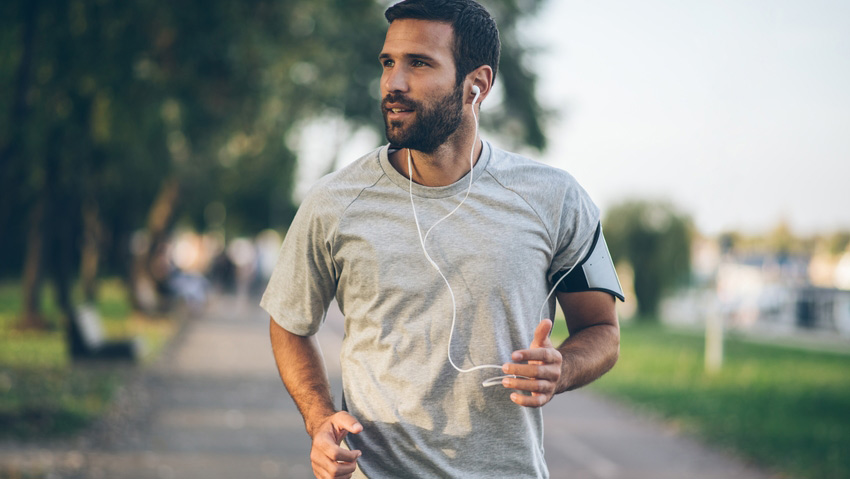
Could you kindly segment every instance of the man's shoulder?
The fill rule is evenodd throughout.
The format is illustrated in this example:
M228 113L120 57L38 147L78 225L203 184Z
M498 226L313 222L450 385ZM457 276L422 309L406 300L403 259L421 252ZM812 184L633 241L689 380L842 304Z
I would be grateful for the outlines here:
M305 198L304 203L313 205L320 204L337 208L346 208L365 189L375 185L384 174L380 164L381 147L367 153L350 164L319 179L312 187Z
M540 162L519 154L492 147L492 156L487 169L491 177L504 187L514 191L522 196L549 197L560 199L571 189L580 188L579 184L571 174L564 170Z
M585 190L571 174L564 170L547 165L517 154L494 148L487 170L497 184L521 198L552 231L567 230L558 225L580 222L589 231L594 231L599 219L599 210Z

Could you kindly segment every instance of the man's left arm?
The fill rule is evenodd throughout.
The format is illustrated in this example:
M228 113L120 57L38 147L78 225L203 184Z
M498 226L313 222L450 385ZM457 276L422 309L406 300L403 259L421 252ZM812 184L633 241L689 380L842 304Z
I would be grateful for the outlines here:
M553 322L547 319L537 325L532 342L528 349L515 351L512 355L513 363L506 363L503 367L504 373L525 377L531 379L507 378L502 381L506 388L530 392L531 396L515 392L511 394L511 400L520 405L530 407L539 407L549 402L555 394L581 387L595 380L613 367L619 355L619 328L613 295L598 290L557 294L558 300L564 313L570 335L558 348L554 347L549 336Z

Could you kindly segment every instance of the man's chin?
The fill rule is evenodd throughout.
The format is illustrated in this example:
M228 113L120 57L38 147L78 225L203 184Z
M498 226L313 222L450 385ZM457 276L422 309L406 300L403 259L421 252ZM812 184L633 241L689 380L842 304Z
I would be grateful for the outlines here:
M391 127L386 129L386 137L389 142L394 145L403 145L409 142L410 138L401 128L393 128L393 124Z

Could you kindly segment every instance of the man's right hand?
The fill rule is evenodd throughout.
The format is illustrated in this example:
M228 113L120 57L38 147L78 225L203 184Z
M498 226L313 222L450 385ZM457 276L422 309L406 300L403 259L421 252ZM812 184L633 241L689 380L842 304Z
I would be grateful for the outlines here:
M340 447L340 443L348 433L358 434L363 430L363 426L353 417L345 412L335 412L323 359L315 336L300 336L286 330L271 317L270 322L270 337L275 360L282 379L305 421L305 428L312 439L311 463L315 476L320 479L333 478L350 478L356 467L356 459L361 456L361 451L349 451Z
M314 474L319 479L341 478L346 479L350 478L356 469L356 459L362 455L361 451L357 450L350 451L340 447L340 443L348 433L357 434L363 430L362 425L352 416L343 410L328 417L311 431L312 438L311 461Z

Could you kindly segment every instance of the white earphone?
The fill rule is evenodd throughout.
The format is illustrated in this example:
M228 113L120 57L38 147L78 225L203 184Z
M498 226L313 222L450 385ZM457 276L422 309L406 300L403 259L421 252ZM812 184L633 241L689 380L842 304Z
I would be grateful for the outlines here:
M477 101L480 95L480 89L477 85L473 85L471 89L472 92L475 96L472 103L473 103L473 106Z

